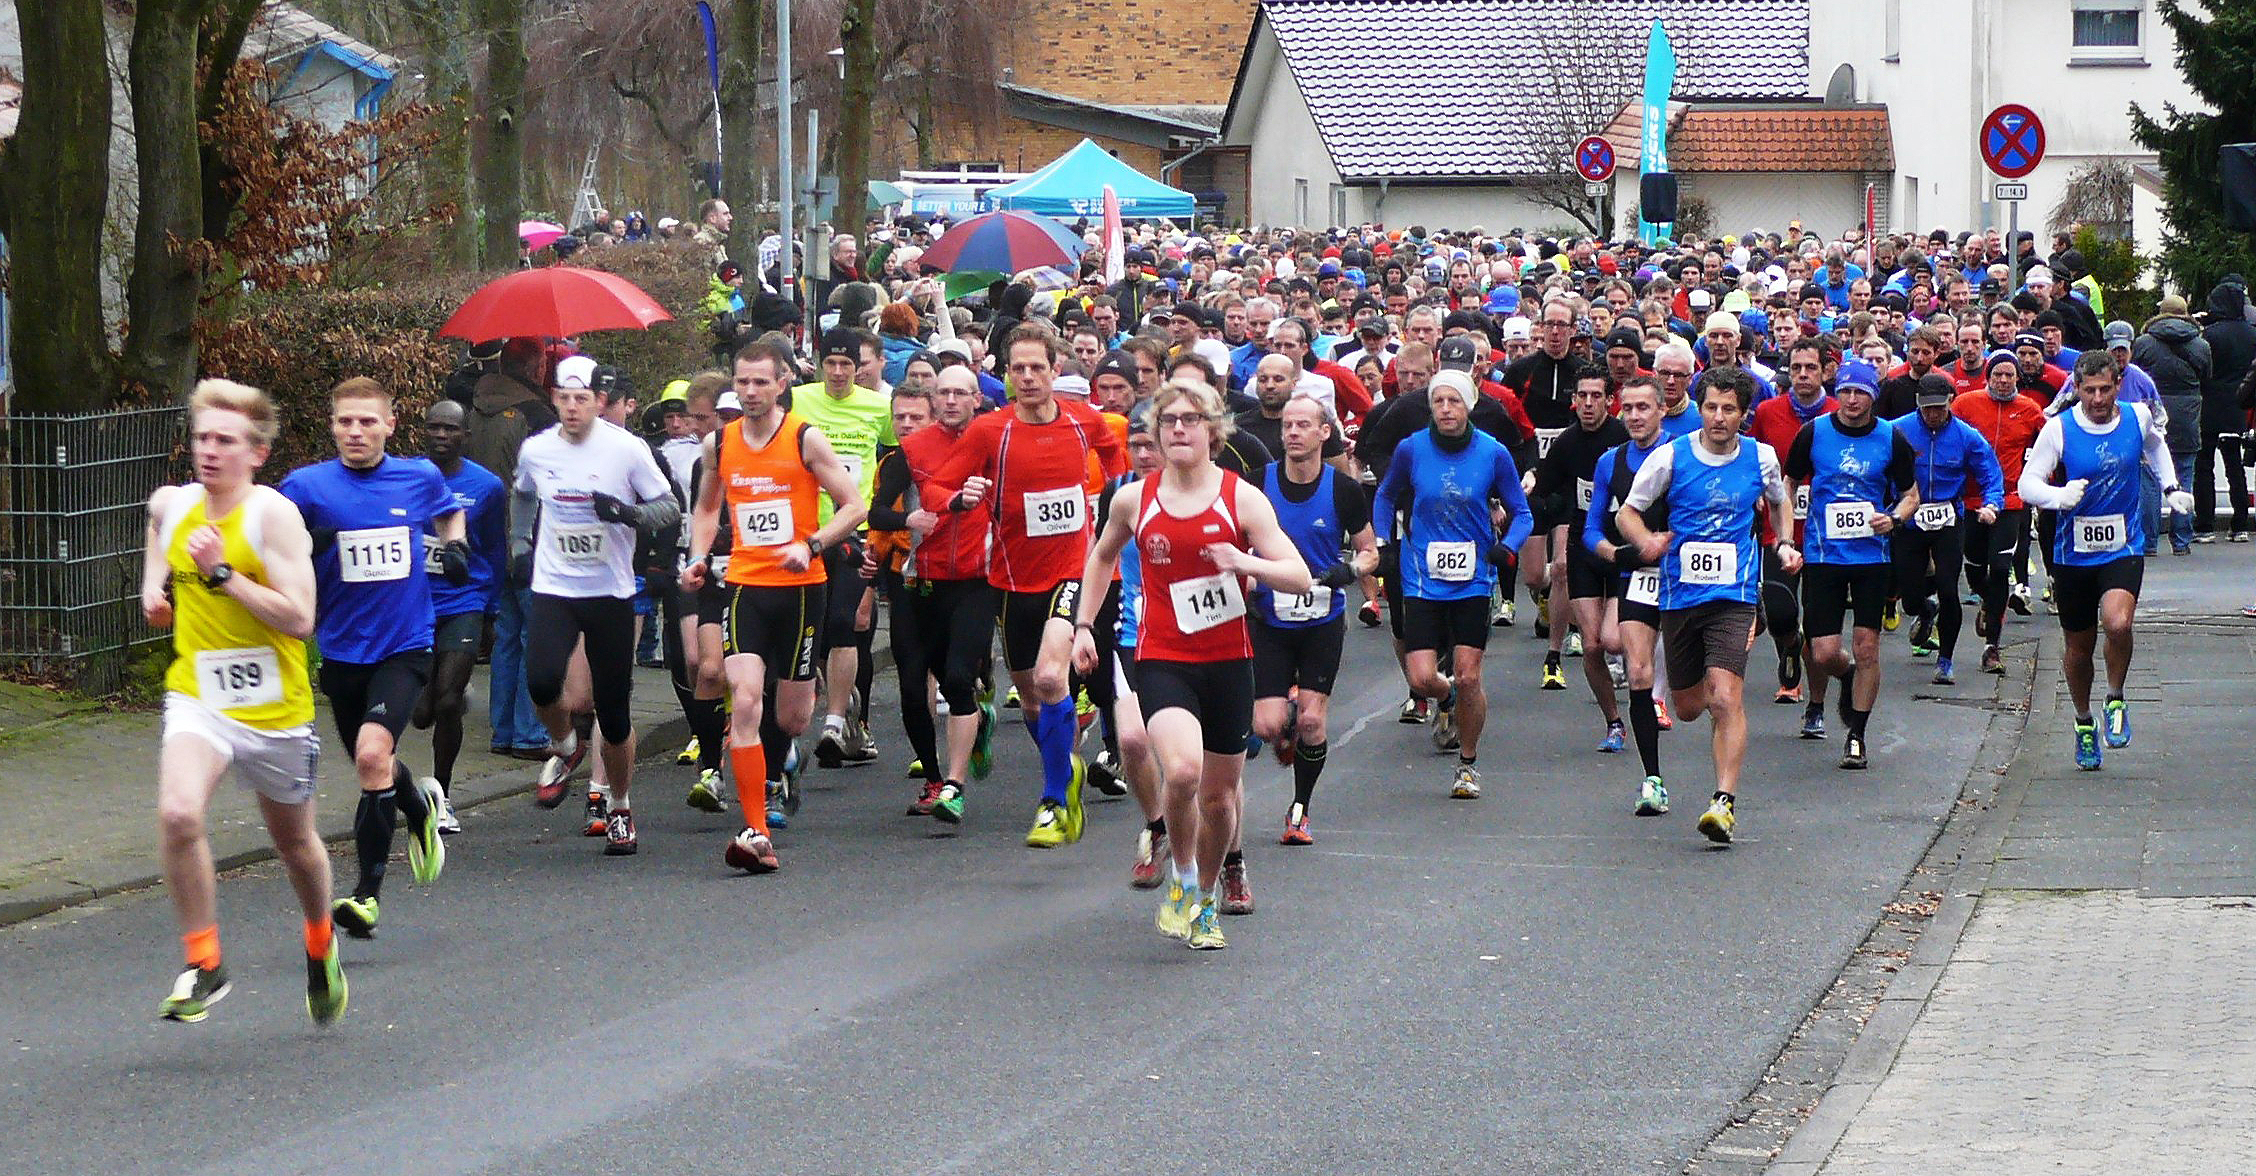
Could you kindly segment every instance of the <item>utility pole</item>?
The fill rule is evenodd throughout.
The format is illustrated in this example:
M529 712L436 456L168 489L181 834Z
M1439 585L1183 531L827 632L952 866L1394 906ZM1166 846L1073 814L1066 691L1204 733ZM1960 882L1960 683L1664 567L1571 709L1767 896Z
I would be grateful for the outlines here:
M794 210L795 173L793 159L791 79L791 38L792 0L776 0L777 26L775 79L778 112L778 152L777 181L780 248L779 267L780 295L796 304L793 248L795 239ZM812 320L813 306L802 309L802 318ZM805 334L812 339L811 329Z

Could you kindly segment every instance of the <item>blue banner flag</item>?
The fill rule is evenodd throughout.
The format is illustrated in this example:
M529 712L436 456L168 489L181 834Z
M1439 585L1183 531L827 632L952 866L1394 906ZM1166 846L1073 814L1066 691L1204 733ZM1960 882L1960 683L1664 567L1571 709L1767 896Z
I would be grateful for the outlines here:
M1640 157L1641 173L1656 174L1668 172L1667 148L1667 109L1675 78L1677 59L1660 20L1654 19L1649 33L1642 105L1642 145ZM1640 219L1640 236L1645 243L1651 244L1663 235L1660 227Z
M711 89L717 98L719 87L719 77L720 69L717 50L717 37L715 19L709 4L702 0L697 0L694 6L701 24L708 63Z

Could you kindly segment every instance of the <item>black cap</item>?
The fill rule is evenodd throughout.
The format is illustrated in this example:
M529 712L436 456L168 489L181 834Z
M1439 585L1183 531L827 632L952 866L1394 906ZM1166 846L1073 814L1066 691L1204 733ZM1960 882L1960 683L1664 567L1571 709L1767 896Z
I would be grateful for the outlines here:
M848 358L858 364L862 357L861 341L856 332L843 328L833 328L822 335L820 359L827 359L835 356Z
M1437 353L1438 367L1443 370L1471 371L1480 356L1480 348L1469 336L1459 335L1448 337L1441 341Z
M1126 351L1115 349L1105 353L1100 359L1089 376L1092 386L1096 378L1110 374L1126 380L1132 387L1137 381L1137 371L1132 357Z
M1618 347L1642 354L1644 349L1642 336L1636 329L1628 327L1616 327L1606 338L1606 350L1610 351Z
M1390 328L1384 317L1375 317L1360 323L1356 329L1357 336L1368 336L1383 339L1390 333Z
M1918 380L1915 398L1916 406L1922 408L1939 405L1948 406L1955 397L1955 388L1950 380L1939 372L1929 371Z

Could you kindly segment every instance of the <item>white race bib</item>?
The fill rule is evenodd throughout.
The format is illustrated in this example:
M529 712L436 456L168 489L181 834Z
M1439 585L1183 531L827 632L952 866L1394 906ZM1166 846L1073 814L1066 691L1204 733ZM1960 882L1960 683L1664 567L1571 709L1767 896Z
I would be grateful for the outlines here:
M1331 607L1333 589L1328 585L1318 584L1312 586L1309 592L1295 595L1274 594L1272 598L1275 615L1280 622L1297 623L1321 620L1328 615Z
M567 565L581 568L605 563L605 550L608 539L609 525L599 521L579 524L552 524L549 529L552 545L559 559Z
M1625 594L1626 602L1658 607L1660 577L1658 568L1647 567L1634 570L1630 573Z
M347 583L381 582L405 579L411 567L412 536L408 526L339 531L336 536L336 547L341 581Z
M725 554L708 556L709 579L713 581L725 580L729 564L730 557Z
M1474 577L1475 544L1471 541L1434 542L1427 546L1427 574L1434 580L1458 583L1471 581Z
M444 573L443 561L441 557L442 542L436 535L424 535L424 566L427 574L434 577L443 577Z
M1685 585L1718 586L1735 584L1738 579L1738 552L1736 544L1723 542L1686 542L1679 549L1680 578Z
M794 521L792 504L787 498L738 503L735 509L735 543L747 546L767 547L780 546L793 541Z
M1566 430L1562 428L1554 428L1550 429L1536 428L1536 434L1538 459L1547 456L1553 444Z
M1804 521L1808 518L1809 500L1809 488L1807 484L1801 484L1794 487L1792 511L1792 518L1798 522Z
M2126 519L2123 514L2099 515L2073 518L2072 548L2078 554L2099 554L2117 551L2123 548L2127 541Z
M194 654L199 698L207 705L222 711L275 704L282 700L282 679L277 651L272 646L203 651Z
M837 454L838 460L845 470L849 479L859 488L862 484L862 473L864 466L864 458L858 454L850 454L841 452Z
M1954 525L1957 519L1957 503L1946 500L1933 502L1924 502L1916 510L1913 521L1917 528L1924 531L1938 531Z
M1870 503L1856 501L1839 501L1826 504L1826 538L1830 540L1844 540L1870 538L1874 536Z
M1586 511L1590 508L1593 498L1594 489L1593 482L1589 479L1577 479L1577 508Z
M1170 596L1179 630L1187 636L1245 616L1244 599L1236 576L1218 573L1177 582L1170 585Z
M1083 529L1085 494L1079 486L1069 486L1042 492L1027 492L1022 495L1027 536L1037 538L1069 534Z

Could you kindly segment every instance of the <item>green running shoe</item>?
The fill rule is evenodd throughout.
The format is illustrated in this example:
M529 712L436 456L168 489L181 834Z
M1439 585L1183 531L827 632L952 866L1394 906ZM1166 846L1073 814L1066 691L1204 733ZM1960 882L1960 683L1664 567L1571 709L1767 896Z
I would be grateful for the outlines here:
M335 1022L343 1015L347 1007L349 987L343 972L336 943L332 937L327 953L321 958L309 957L307 961L308 986L307 1007L311 1019L318 1025L327 1025Z
M1667 790L1660 776L1646 776L1641 786L1640 797L1635 811L1638 816L1652 816L1666 814L1669 810L1669 799Z
M973 750L969 760L974 779L984 779L988 777L993 767L993 738L997 723L997 712L991 698L981 700L979 707L979 724Z
M2093 724L2080 722L2075 725L2075 738L2076 742L2075 761L2079 770L2098 771L2102 765L2102 757L2097 730Z
M230 993L231 985L223 966L205 969L190 966L179 974L170 993L160 1004L160 1018L186 1024L198 1023L207 1018L210 1007Z
M381 913L377 897L349 896L335 900L332 907L332 918L336 925L354 938L372 939Z
M716 769L703 769L687 794L686 802L689 807L710 813L723 813L726 807L721 794L721 773Z
M412 785L420 794L425 806L425 816L409 832L407 849L412 880L419 885L433 885L442 874L446 858L446 845L441 835L440 822L447 805L444 795L435 778L423 777L414 780Z
M945 824L958 825L963 820L964 796L962 788L953 782L945 782L933 801L930 812L933 817Z
M1087 779L1088 771L1086 761L1076 752L1071 757L1072 773L1063 810L1065 840L1070 843L1080 839L1084 830L1085 816L1083 801L1084 786Z
M2105 703L2103 720L2105 725L2104 738L2107 747L2120 749L2129 746L2131 739L2131 730L2125 701L2121 699L2110 699Z

